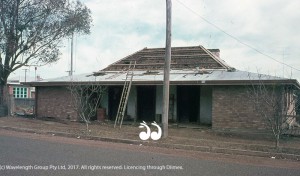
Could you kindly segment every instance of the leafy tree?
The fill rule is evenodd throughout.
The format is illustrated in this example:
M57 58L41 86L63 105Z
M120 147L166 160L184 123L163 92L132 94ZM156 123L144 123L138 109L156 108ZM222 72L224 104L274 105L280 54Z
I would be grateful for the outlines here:
M70 36L75 33L79 34L89 34L92 20L90 10L82 3L78 1L60 0L1 0L0 3L0 80L0 105L4 105L4 88L7 83L7 79L12 72L26 65L36 64L41 65L52 63L59 59L60 51L62 40Z

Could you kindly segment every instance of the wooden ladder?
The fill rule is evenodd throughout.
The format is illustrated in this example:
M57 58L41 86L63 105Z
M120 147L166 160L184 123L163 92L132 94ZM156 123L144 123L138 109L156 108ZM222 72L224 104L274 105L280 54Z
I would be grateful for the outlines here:
M133 75L133 71L135 67L136 63L136 61L131 61L129 67L127 71L125 80L121 97L117 113L115 120L114 129L118 123L119 125L120 123L120 129L121 127L123 122L124 116L126 109L127 104L129 95L130 93L132 83Z

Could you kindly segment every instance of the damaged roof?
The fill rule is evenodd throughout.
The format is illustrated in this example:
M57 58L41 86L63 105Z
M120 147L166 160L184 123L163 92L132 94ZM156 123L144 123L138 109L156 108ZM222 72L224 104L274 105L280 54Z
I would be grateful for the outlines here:
M194 46L190 47L171 47L171 63L170 67L172 70L191 69L199 68L210 69L229 69L232 68L223 61L219 58L219 54L220 50L218 49L206 49L202 46ZM110 65L102 70L100 71L118 71L127 70L131 62L134 63L135 61L135 70L164 70L165 54L165 48L145 48L132 54Z
M262 82L265 84L286 84L293 85L299 89L300 86L296 79L289 79L273 76L237 70L225 63L219 56L220 49L206 49L201 46L195 46L193 47L173 47L172 49L170 79L170 85L244 85L259 84ZM129 71L133 76L133 85L163 85L164 63L165 48L153 48L151 49L145 48L120 60L97 72L79 75L59 77L59 78L43 80L42 81L26 83L32 86L42 86L67 85L73 82L81 83L94 82L98 84L109 85L123 85L126 78L127 73L132 61L136 63L134 70Z
M299 88L300 87L298 81L294 79L289 79L272 76L268 75L260 74L237 70L232 71L220 70L210 70L206 69L200 70L195 69L193 70L172 70L170 73L170 85L242 85L261 84L262 82L265 84L272 84L276 83L293 85ZM30 85L35 86L58 85L67 85L73 82L80 83L85 84L83 83L93 82L104 85L123 85L127 75L127 71L107 71L95 76L92 74L84 74L73 76L66 76L58 78L53 79L43 80L39 82L31 82ZM139 71L137 70L132 72L133 74L133 85L163 85L163 71Z

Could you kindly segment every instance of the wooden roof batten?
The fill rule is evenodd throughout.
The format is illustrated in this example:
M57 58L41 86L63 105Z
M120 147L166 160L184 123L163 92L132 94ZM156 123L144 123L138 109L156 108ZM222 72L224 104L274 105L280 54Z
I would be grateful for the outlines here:
M260 74L236 70L228 65L218 56L219 49L206 49L201 46L195 46L193 47L173 47L172 52L171 69L170 73L171 77L170 85L249 85L253 85L253 81L258 80L268 84L278 84L293 85L298 89L300 89L299 82L295 79L288 79L275 77L271 76L262 80ZM134 70L135 77L133 83L135 85L162 85L163 81L164 58L164 48L144 48L115 62L107 67L97 72L79 75L72 77L66 76L53 79L23 83L32 86L63 86L75 81L81 84L84 84L88 82L94 82L98 84L111 86L114 85L124 85L124 78L128 69L129 69L130 61L136 61L137 64ZM251 74L251 79L249 78L249 74Z
M181 47L172 47L171 69L175 70L190 69L220 69L225 70L232 71L233 68L229 66L222 60L211 52L219 52L219 49L206 49L200 45L201 46ZM105 68L99 72L108 71L123 71L127 69L131 61L136 61L136 66L137 64L136 70L163 70L164 68L165 48L145 48L138 51L130 55L129 55L122 59L117 61Z

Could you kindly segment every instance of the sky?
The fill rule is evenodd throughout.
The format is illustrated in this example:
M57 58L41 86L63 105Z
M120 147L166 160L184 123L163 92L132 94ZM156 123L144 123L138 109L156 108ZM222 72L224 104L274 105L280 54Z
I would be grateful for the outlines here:
M282 77L300 79L300 64L299 60L300 52L300 1L296 0L207 0L172 0L172 46L197 46L201 45L208 49L216 48L220 49L220 57L229 65L239 70L268 74ZM144 48L165 48L166 14L166 0L81 0L92 11L93 24L90 35L80 36L74 36L74 75L94 72L104 68L110 64ZM36 74L45 79L59 77L68 75L67 71L70 70L70 40L66 39L61 50L62 54L59 61L50 65L38 67L36 73L34 67L23 68L13 73L10 77L24 76L25 69L29 69L26 74L32 77Z

